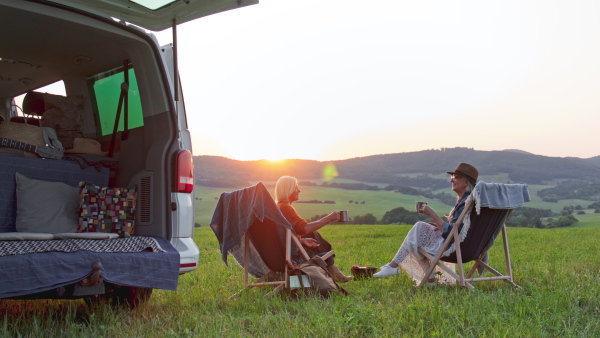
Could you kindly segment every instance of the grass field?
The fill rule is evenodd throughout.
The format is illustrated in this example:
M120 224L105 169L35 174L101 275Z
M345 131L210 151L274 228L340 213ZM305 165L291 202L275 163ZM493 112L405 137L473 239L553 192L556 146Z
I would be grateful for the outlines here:
M350 296L338 294L327 300L312 298L292 301L279 297L266 298L267 287L248 290L237 300L226 299L242 288L242 269L230 259L230 267L226 267L220 256L218 242L208 227L196 229L195 240L201 250L201 261L197 271L181 276L178 292L156 290L149 302L134 310L115 309L101 306L91 313L83 301L21 300L0 300L0 337L73 337L90 336L113 337L261 337L265 336L316 337L414 336L519 337L597 337L600 333L600 252L597 248L599 236L597 223L594 228L546 229L509 228L509 239L516 281L522 288L514 289L502 281L478 283L474 292L458 287L440 286L416 289L406 275L358 281L343 284ZM331 225L323 228L322 234L331 241L337 254L336 263L346 274L353 264L379 266L391 259L410 227L405 225ZM501 269L502 252L500 244L491 250L491 264Z

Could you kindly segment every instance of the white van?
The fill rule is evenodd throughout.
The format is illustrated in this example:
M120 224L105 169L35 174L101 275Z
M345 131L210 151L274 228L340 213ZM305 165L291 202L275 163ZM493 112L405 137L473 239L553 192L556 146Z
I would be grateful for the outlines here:
M177 69L176 44L161 47L149 30L160 31L197 18L257 3L252 0L0 0L0 187L0 298L107 298L135 306L148 298L153 288L176 289L179 274L196 270L200 253L193 240L194 214L194 184L191 142ZM135 206L128 217L133 219L133 230L119 233L121 238L102 241L91 237L108 238L106 233L90 226L94 222L83 216L82 187L81 181L115 194L116 188L135 193ZM78 191L77 231L54 228L70 222L55 223L63 204L58 191L64 187L69 194ZM46 88L58 88L64 95L46 94ZM125 243L109 247L108 243Z

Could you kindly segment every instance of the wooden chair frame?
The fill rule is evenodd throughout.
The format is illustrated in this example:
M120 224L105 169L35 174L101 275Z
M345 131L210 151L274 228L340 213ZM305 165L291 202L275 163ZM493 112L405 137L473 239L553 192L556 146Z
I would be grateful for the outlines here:
M243 266L244 270L244 288L237 293L228 298L231 299L237 298L245 290L253 287L272 286L276 286L276 288L265 295L267 296L271 296L285 289L290 289L290 272L294 272L295 268L291 258L291 245L292 241L296 245L299 255L303 261L308 261L310 258L297 237L293 233L291 229L287 228L286 230L285 247L285 262L284 279L280 281L265 282L266 279L277 276L277 272L272 270L261 277L252 282L249 281L248 262L250 238L248 230L245 234L245 243L244 262ZM333 255L333 251L330 251L321 257L325 260Z
M460 244L459 239L458 226L453 226L450 234L445 241L441 249L436 256L431 255L421 248L418 249L420 253L429 259L430 265L423 279L418 286L421 288L427 283L428 278L433 272L436 266L438 266L458 281L459 285L472 290L474 287L471 283L483 281L503 280L513 287L520 288L514 281L512 269L505 221L512 212L510 209L501 221L502 224L501 229L502 235L506 269L506 275L504 275L483 261L486 254L489 249L483 252L474 260L474 264L467 274L464 273L464 263L462 259ZM457 260L458 269L458 273L447 267L441 259L444 252L453 238ZM473 278L473 273L481 266L495 275L495 277L487 277ZM473 209L473 202L468 200L462 213L455 224L461 224L469 210Z

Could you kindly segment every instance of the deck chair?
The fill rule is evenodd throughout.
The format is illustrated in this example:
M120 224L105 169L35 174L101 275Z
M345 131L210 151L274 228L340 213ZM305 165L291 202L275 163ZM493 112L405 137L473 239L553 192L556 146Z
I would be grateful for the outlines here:
M464 221L463 228L459 234L459 226L454 226L444 243L441 250L434 256L419 247L419 252L430 260L430 265L424 276L430 276L437 266L456 279L460 285L474 290L472 283L484 281L502 280L515 287L519 287L514 281L510 258L509 246L505 222L514 209L531 200L526 184L509 184L487 183L480 180L467 200L462 213L455 224L460 224ZM502 233L506 273L503 274L488 264L488 251L493 245L500 232ZM494 277L472 277L476 272L480 275L486 270L492 273ZM464 264L471 261L475 262L469 271L465 276L464 269ZM449 268L444 262L455 263L458 267L458 273ZM418 286L423 287L427 281L427 278L423 278Z
M299 241L292 227L282 214L269 193L261 182L255 186L221 194L211 222L211 227L218 238L223 260L228 266L227 255L231 254L239 265L244 268L244 289L229 298L236 298L245 290L253 287L270 286L276 286L268 295L290 288L290 275L294 268L294 264L308 261L309 257ZM334 253L329 251L322 259L326 259ZM250 282L250 276L257 279Z

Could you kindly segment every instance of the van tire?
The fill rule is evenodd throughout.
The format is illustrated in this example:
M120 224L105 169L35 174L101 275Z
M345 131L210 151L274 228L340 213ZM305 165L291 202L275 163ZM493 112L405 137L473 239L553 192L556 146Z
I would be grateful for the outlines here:
M114 307L125 307L133 309L145 303L150 299L153 289L149 288L125 286L114 285L112 289L107 289L106 293L89 297L84 299L89 308L93 308L102 304L107 304Z
M120 304L127 305L131 308L135 308L149 301L153 290L152 288L134 287L123 287L124 291L122 295L118 295L120 302Z

